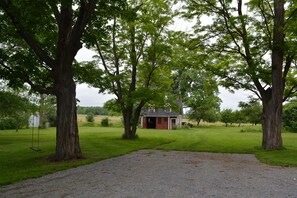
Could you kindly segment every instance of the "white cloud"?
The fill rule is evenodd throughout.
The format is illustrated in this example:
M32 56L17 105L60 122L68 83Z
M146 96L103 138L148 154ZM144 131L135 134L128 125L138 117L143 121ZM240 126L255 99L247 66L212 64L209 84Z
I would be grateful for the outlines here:
M93 56L97 54L95 52L84 47L80 49L75 57L75 58L78 62L87 61L91 61Z
M115 97L114 96L109 94L99 94L99 90L95 88L91 87L86 84L77 84L76 91L76 97L80 102L78 103L80 107L81 106L103 106L103 105L106 101L111 99ZM80 62L85 61L91 61L93 56L97 54L93 51L86 48L83 48L79 50L75 58L76 58L76 60Z
M238 103L241 101L247 102L248 100L248 96L253 94L251 92L243 90L236 90L235 93L232 93L230 92L226 89L222 87L219 87L219 91L220 91L219 97L220 97L222 101L221 106L221 110L229 108L234 109L232 110L238 109Z
M76 97L80 102L78 103L80 107L81 106L103 106L103 105L106 101L111 99L115 97L114 96L110 94L100 94L98 93L98 89L90 87L86 84L78 84L76 90Z

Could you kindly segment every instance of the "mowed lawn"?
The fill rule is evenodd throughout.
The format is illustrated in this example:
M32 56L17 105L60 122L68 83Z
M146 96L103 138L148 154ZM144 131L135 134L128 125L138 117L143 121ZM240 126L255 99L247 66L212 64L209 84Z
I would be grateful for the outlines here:
M47 157L53 154L55 149L55 128L43 129L39 130L40 138L39 145L41 152L35 152L30 149L32 142L32 129L27 129L16 132L13 130L8 130L0 131L0 185L4 185L30 178L37 177L60 170L78 166L125 154L142 149L157 149L166 150L218 152L227 153L250 153L255 154L258 159L263 162L275 165L290 166L297 166L297 134L291 133L283 133L283 141L286 149L279 151L263 151L261 148L261 134L259 126L230 127L216 126L203 127L186 129L180 129L171 131L165 130L160 130L138 129L139 138L135 140L122 140L121 136L123 132L123 128L107 127L79 127L81 146L85 159L68 162L49 162ZM34 131L34 145L37 145L37 128Z

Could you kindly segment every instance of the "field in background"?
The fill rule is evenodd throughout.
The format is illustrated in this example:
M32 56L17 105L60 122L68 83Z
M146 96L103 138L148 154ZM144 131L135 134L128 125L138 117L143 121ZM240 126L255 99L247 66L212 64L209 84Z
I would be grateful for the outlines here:
M101 124L101 120L105 118L108 118L109 120L110 125L115 127L119 127L123 126L122 121L122 117L120 116L113 116L101 115L98 115L94 116L94 126L100 126ZM86 120L86 116L88 115L78 114L77 117L78 121L78 125L81 126L88 125Z
M111 126L118 127L122 127L123 125L122 120L122 116L113 116L101 115L97 115L95 116L94 117L94 126L101 126L100 124L102 119L107 118L108 118L111 125ZM83 114L78 114L77 117L79 126L91 126L87 123L86 119L86 116L88 116ZM219 122L212 123L201 121L199 126L225 126L225 123ZM195 126L197 126L197 123L184 118L183 121L184 122L190 123L194 125ZM248 124L244 123L240 125L243 126L252 126L252 124ZM234 124L230 126L238 126L238 124Z
M275 165L290 166L297 166L297 133L283 133L283 141L286 149L278 151L265 151L261 149L261 134L260 126L229 127L217 126L203 126L194 128L170 130L139 129L138 132L139 139L133 140L125 140L121 139L123 128L117 127L79 127L80 143L85 158L81 160L68 162L50 162L47 157L53 154L55 149L55 128L42 129L39 131L40 135L40 140L39 145L41 152L32 151L30 148L32 144L32 129L23 129L18 132L14 130L0 130L0 185L3 185L20 181L26 179L40 176L61 170L82 165L125 154L142 149L151 149L189 151L198 152L202 151L209 152L232 153L248 153L255 154L258 159L263 162ZM37 146L37 128L34 131L34 145Z

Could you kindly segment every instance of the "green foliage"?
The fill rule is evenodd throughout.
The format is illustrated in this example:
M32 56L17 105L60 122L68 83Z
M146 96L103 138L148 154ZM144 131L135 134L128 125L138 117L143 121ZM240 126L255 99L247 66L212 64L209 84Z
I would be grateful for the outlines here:
M24 83L28 83L34 91L43 94L48 94L55 95L57 99L57 131L56 160L63 160L71 158L77 159L81 157L79 141L73 141L79 139L77 126L76 111L74 71L74 67L75 57L80 48L83 46L81 40L87 26L96 7L103 8L110 2L93 0L85 1L49 1L37 0L33 3L28 1L0 1L0 25L1 29L0 34L0 77L9 81L10 86L21 87Z
M86 38L87 45L96 50L98 54L93 62L84 64L83 69L77 66L76 70L83 74L85 70L88 70L87 75L81 75L82 80L95 87L101 92L114 94L117 98L106 102L105 107L114 112L121 112L123 116L125 126L125 134L131 137L136 134L138 120L140 115L141 108L148 102L164 100L165 94L170 88L171 80L170 76L171 72L169 65L170 57L172 52L170 46L167 41L167 29L172 21L173 15L171 8L174 3L170 0L160 1L150 0L145 2L133 1L127 1L126 4L111 4L115 7L111 9L107 18L109 22L105 27L104 37L96 27L89 27ZM95 24L99 23L101 19L97 18L93 23Z
M0 91L0 110L1 128L4 129L9 129L13 128L17 130L20 128L25 127L28 125L28 120L31 114L34 113L34 109L36 109L36 106L30 103L30 101L26 98L10 92L4 92Z
M183 13L184 17L197 20L194 30L196 35L192 42L193 48L198 48L199 52L202 49L207 55L206 62L211 61L211 64L206 64L206 66L219 76L221 85L230 89L236 89L241 88L251 90L259 96L262 88L272 87L272 64L271 56L263 56L268 53L272 54L274 41L272 36L274 25L274 12L269 1L258 1L250 0L238 5L236 0L221 1L186 0L186 9ZM296 16L295 11L296 3L293 1L287 1L285 8L285 16L290 16L286 22L286 27L283 31L286 36L285 57L287 61L285 61L287 72L283 77L287 78L285 92L285 96L294 96L297 81L294 77L296 70L294 69L296 58ZM248 12L242 12L248 9ZM206 24L203 20L207 20Z
M106 101L103 106L103 108L107 109L110 112L114 115L115 113L115 115L117 114L121 114L121 108L117 101L118 100L113 99L109 99L111 100Z
M12 118L1 118L0 121L0 130L11 129L15 129L16 127L16 120Z
M185 95L184 99L186 106L190 108L189 115L189 119L196 121L198 123L202 120L209 122L214 122L218 120L218 116L220 108L220 104L221 100L218 96L218 87L213 77L208 73L202 70L198 71L196 70L190 69L185 71L181 77L181 84L184 84L185 87L181 87L181 89L185 90Z
M242 133L250 133L248 132L253 133L261 133L262 131L262 129L261 128L249 127L245 127L239 131Z
M84 107L78 106L77 109L77 113L80 114L85 114L85 115L89 113L92 113L94 115L108 115L109 113L107 109L103 107Z
M232 113L233 115L233 122L238 124L239 126L243 123L246 123L247 121L246 117L241 110L237 110Z
M2 65L0 68L0 77L9 81L9 86L14 87L22 87L25 82L29 83L30 85L35 84L34 88L43 89L51 87L53 83L50 79L50 71L43 61L41 61L34 52L18 33L22 32L25 28L28 37L35 35L31 42L36 42L42 48L47 51L49 55L54 55L54 47L53 43L56 43L55 32L57 31L57 27L54 23L54 17L52 17L50 13L51 11L49 5L41 1L35 2L34 4L22 1L17 3L13 1L6 4L4 2L1 6L0 23L1 28L0 39L1 46L0 51L0 58ZM17 16L13 20L14 23L18 23L18 25L12 24L8 12L10 11ZM5 6L9 7L8 11L3 12Z
M92 113L88 113L86 117L86 121L92 123L94 122L94 114Z
M101 121L101 126L104 127L108 127L109 125L109 120L107 116L105 119L104 117Z
M239 104L240 110L242 114L245 118L245 122L247 122L252 123L256 125L260 123L261 121L262 109L262 105L258 102L259 101L250 97L250 99L247 103L243 102L240 102Z
M39 99L38 104L39 106L38 111L40 118L40 128L46 128L46 126L47 122L50 126L56 126L56 104L56 100L54 96L48 95L40 94L38 98Z
M55 127L57 124L57 118L56 113L54 110L53 112L49 112L47 116L48 116L48 120L50 127Z
M202 49L205 56L205 66L219 77L220 85L232 90L242 89L251 91L261 100L263 107L263 120L262 124L263 128L263 148L268 149L278 149L282 148L281 134L281 121L282 115L281 106L284 100L294 96L297 92L296 69L297 52L296 15L296 5L295 1L262 1L256 0L240 1L230 0L226 1L200 0L186 0L184 16L191 19L197 19L194 29L195 36L193 49L197 49L198 54ZM205 18L208 19L205 23Z
M235 115L233 111L231 110L233 109L223 109L225 110L221 111L220 118L221 116L221 121L226 124L224 125L227 127L229 122L231 124L235 122Z
M191 108L187 113L190 120L197 122L198 125L202 119L203 121L214 122L218 120L220 108L220 104L221 100L218 96L218 85L215 76L210 72L205 69L204 64L204 56L200 52L200 48L196 50L191 50L191 46L193 42L190 35L180 32L170 32L169 37L170 43L173 48L173 54L171 62L172 67L174 72L172 76L174 81L172 85L172 89L173 95L176 99L177 97L180 104L180 108L185 107Z
M295 102L295 105L289 104L287 108L286 106L284 110L283 121L283 125L288 131L297 132L297 106Z

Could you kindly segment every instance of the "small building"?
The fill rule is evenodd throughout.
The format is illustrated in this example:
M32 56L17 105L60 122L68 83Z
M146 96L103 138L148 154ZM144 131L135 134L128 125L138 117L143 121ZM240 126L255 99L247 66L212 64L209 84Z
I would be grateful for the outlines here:
M165 129L170 130L181 127L182 123L182 115L178 114L180 113L172 112L171 110L161 109L157 109L157 110L149 108L142 111L141 122L141 124L142 128L153 129Z
M32 115L29 117L28 124L29 127L39 127L40 123L40 117L37 113L37 115Z

